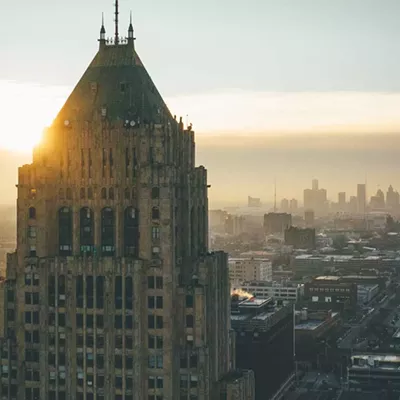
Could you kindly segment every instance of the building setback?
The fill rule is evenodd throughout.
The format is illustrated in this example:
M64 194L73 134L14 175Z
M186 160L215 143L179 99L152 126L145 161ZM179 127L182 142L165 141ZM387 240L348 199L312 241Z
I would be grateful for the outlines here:
M254 399L254 378L251 371L235 370L233 333L230 329L230 288L226 253L208 253L208 222L207 173L204 167L195 167L194 131L172 116L135 51L133 25L129 26L127 39L119 37L117 21L115 39L107 40L102 26L98 52L47 132L42 145L34 151L33 163L19 168L17 212L17 251L8 256L6 281L3 285L5 325L1 348L2 377L0 391L2 399L34 400L210 400L214 399L249 400ZM118 22L118 0L115 17Z

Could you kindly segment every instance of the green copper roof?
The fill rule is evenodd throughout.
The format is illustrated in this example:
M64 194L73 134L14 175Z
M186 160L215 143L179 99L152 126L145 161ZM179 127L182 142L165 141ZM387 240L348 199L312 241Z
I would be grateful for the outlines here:
M101 41L100 48L98 52L69 97L56 119L56 121L62 122L66 120L71 121L90 121L105 110L106 117L110 122L134 120L137 124L144 123L162 123L167 120L172 122L172 117L167 107L134 49L133 40L115 45Z

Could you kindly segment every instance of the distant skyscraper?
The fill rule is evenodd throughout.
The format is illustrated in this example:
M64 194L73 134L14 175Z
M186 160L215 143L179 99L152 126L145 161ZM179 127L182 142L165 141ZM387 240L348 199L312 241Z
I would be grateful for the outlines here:
M307 228L313 228L314 226L314 219L315 219L314 215L314 211L312 210L307 210L306 209L304 218L305 220L305 224Z
M292 214L297 211L298 207L298 201L294 198L290 200L290 210Z
M289 200L285 198L281 200L281 206L280 208L281 212L288 212L289 210Z
M264 215L264 230L266 235L273 234L284 234L285 230L292 225L292 218L291 214L285 213L269 213Z
M363 214L367 211L366 208L366 184L358 184L357 187L357 212L361 214Z
M395 210L398 209L399 205L399 193L396 191L394 191L393 187L390 185L387 192L386 199L386 204L387 208L391 210Z
M349 209L350 213L354 214L358 212L358 200L356 196L351 196L349 202Z
M323 215L327 212L328 206L327 197L327 193L326 189L319 189L318 180L314 179L312 182L312 189L304 189L304 209L308 209L313 210L316 214Z
M340 211L344 211L346 207L346 193L344 192L340 192L338 195L338 206Z
M314 193L312 189L305 189L304 192L304 198L303 202L305 210L306 209L314 209L315 205L314 198Z
M207 172L204 167L195 167L195 137L191 127L186 128L172 116L135 50L133 26L129 26L127 39L118 37L118 0L116 0L116 36L106 41L104 25L101 29L98 52L49 129L44 144L34 151L32 164L19 167L17 213L17 250L7 257L6 283L0 284L2 312L0 352L2 362L1 399L36 400L101 400L254 399L253 374L235 369L235 341L230 328L230 284L226 253L208 251L208 215Z
M376 195L371 197L370 205L372 209L379 209L381 210L385 208L385 201L384 192L383 194L382 190L378 189Z

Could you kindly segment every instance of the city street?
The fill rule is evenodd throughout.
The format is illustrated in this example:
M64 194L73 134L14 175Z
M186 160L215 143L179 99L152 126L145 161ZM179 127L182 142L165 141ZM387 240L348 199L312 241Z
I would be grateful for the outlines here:
M360 336L360 334L363 330L363 329L369 325L373 318L379 314L381 308L385 308L389 303L397 294L393 294L389 297L387 297L383 303L375 305L374 311L368 315L362 320L360 324L355 325L351 325L351 330L347 334L345 338L338 344L338 349L351 349L353 346L353 342L356 338Z

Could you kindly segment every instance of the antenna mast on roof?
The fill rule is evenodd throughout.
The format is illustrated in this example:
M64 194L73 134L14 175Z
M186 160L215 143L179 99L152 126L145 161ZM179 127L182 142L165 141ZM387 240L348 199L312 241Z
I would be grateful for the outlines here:
M119 23L118 19L119 13L119 4L118 0L115 0L115 44L118 44L119 42Z
M277 211L276 193L276 178L275 176L274 183L274 213L278 212Z

